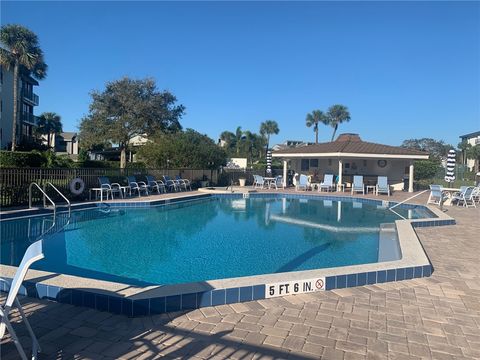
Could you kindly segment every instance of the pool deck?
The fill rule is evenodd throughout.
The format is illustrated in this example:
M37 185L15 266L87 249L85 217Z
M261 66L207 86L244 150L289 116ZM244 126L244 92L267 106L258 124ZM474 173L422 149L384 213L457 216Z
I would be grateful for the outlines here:
M446 359L480 359L480 273L477 268L480 255L480 208L444 207L447 214L456 219L458 225L415 229L434 267L434 271L431 277L255 301L145 317L134 318L43 300L23 298L22 302L41 344L43 350L40 359L151 359L157 358L228 359L279 358L306 359L419 359L423 358ZM18 359L14 345L7 335L1 342L1 360ZM397 192L392 197L368 195L364 197L386 200L401 201L413 194ZM24 345L29 343L25 327L20 323L14 323ZM409 202L425 204L427 196L426 192ZM150 201L170 195L150 196Z

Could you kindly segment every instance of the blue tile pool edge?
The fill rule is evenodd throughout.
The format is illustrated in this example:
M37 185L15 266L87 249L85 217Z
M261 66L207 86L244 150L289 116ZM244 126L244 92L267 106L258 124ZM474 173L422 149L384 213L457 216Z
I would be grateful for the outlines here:
M131 299L114 295L110 295L72 288L65 288L44 284L40 282L25 281L19 290L19 295L55 301L61 303L86 307L101 311L133 317L155 315L175 311L191 310L206 307L245 302L265 299L266 284L262 284L222 289L214 289L202 292L193 292L141 299ZM330 290L412 279L431 276L433 269L432 264L427 265L367 272L329 276L325 277L325 291ZM5 282L0 282L0 292L8 292L12 278L4 278Z

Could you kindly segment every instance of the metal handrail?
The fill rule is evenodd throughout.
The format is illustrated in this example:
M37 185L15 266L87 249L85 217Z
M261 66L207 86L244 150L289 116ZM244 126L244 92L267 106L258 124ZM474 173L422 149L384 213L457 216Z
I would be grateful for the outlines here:
M396 204L389 208L389 210L390 210L410 200L430 190L427 190L429 189L425 190L400 202Z
M64 194L59 191L51 182L47 182L45 185L44 190L46 191L47 186L50 185L66 202L68 206L68 211L70 217L71 211L71 204L69 200L64 196Z
M32 208L32 187L35 185L40 191L43 195L44 208L45 206L46 208L46 203L45 199L48 199L53 206L54 215L54 219L56 215L56 206L54 202L46 193L36 182L32 182L29 186L29 208Z

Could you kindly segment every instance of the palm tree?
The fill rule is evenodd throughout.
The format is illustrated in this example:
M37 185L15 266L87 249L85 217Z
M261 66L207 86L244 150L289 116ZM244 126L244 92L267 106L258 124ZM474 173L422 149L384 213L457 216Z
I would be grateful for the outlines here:
M313 125L313 130L315 133L315 143L318 143L318 125L320 122L326 125L328 124L328 120L325 114L320 110L313 110L311 113L307 114L306 119L306 126L308 127L312 127Z
M0 47L0 64L8 69L13 68L14 75L13 88L13 106L12 139L12 151L15 151L17 136L17 125L19 112L18 105L18 90L19 74L33 77L39 80L43 79L46 75L47 66L44 61L43 52L39 46L38 37L31 30L19 25L11 24L0 27L0 43L3 47Z
M260 130L260 134L265 138L266 136L266 148L268 152L269 146L270 135L271 135L280 133L279 132L279 128L277 122L273 120L265 120L267 121L261 123Z
M351 119L350 114L347 107L342 105L333 105L328 109L327 114L328 124L334 128L334 130L332 136L331 141L333 141L337 130L338 129L338 125L344 122L348 122Z
M55 134L62 132L62 128L61 117L57 114L53 112L45 112L40 115L38 121L37 134L47 135L47 146L51 148L51 135L55 136Z

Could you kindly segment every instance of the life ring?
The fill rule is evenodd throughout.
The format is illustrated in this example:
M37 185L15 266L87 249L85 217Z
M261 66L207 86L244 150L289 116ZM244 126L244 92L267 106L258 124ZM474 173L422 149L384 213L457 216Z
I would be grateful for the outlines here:
M80 178L75 178L69 183L70 192L75 195L79 195L82 194L85 188L85 184L83 180Z

